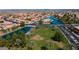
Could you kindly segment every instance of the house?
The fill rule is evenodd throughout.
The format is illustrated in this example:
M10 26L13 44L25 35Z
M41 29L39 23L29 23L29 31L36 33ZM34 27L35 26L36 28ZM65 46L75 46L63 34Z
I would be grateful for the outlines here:
M50 22L50 19L46 19L42 20L42 23L45 24L50 24L51 20Z

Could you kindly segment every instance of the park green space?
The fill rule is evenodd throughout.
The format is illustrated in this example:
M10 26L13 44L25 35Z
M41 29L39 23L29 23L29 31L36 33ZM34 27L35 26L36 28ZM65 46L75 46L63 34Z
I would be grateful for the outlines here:
M30 41L28 43L27 41L26 47L28 47L28 46L32 47L33 50L36 50L44 49L48 50L46 49L51 50L61 50L62 49L67 50L71 49L71 45L69 43L67 38L63 35L58 27L49 28L47 27L40 27L38 28L34 28L32 31L31 36L30 34L29 38L26 38ZM57 40L56 41L56 39L57 39ZM32 46L30 46L30 45L31 45ZM42 49L42 47L43 47L43 48Z

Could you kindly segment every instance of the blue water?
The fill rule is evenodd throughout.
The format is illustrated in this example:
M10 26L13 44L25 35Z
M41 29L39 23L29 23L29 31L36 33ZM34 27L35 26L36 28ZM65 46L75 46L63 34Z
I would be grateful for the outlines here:
M64 24L63 21L62 21L58 19L54 16L48 16L48 18L52 21L50 22L54 25L63 25Z
M31 30L32 27L25 27L20 29L19 29L13 32L11 32L2 36L2 38L6 39L7 35L8 36L12 37L13 33L16 33L18 36L20 31L21 32L26 33Z

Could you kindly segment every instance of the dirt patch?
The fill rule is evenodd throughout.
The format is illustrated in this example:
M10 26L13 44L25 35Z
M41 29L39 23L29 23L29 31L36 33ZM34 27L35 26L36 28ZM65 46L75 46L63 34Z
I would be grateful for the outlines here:
M1 30L0 32L0 36L4 34Z
M63 42L51 41L54 43L59 47L62 48L64 47L64 43Z
M34 37L33 35L31 39L34 40L44 40L42 39L44 38L39 35L34 35Z

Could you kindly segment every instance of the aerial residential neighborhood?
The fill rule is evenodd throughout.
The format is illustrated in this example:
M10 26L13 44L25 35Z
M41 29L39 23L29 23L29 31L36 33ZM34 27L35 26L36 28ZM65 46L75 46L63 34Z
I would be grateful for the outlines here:
M72 10L74 9L69 10L63 9L64 10L60 9L36 9L34 10L30 9L32 10L26 9L20 10L16 9L18 10L0 10L0 49L4 49L4 50L8 49L13 50L75 50L79 49L79 10Z

